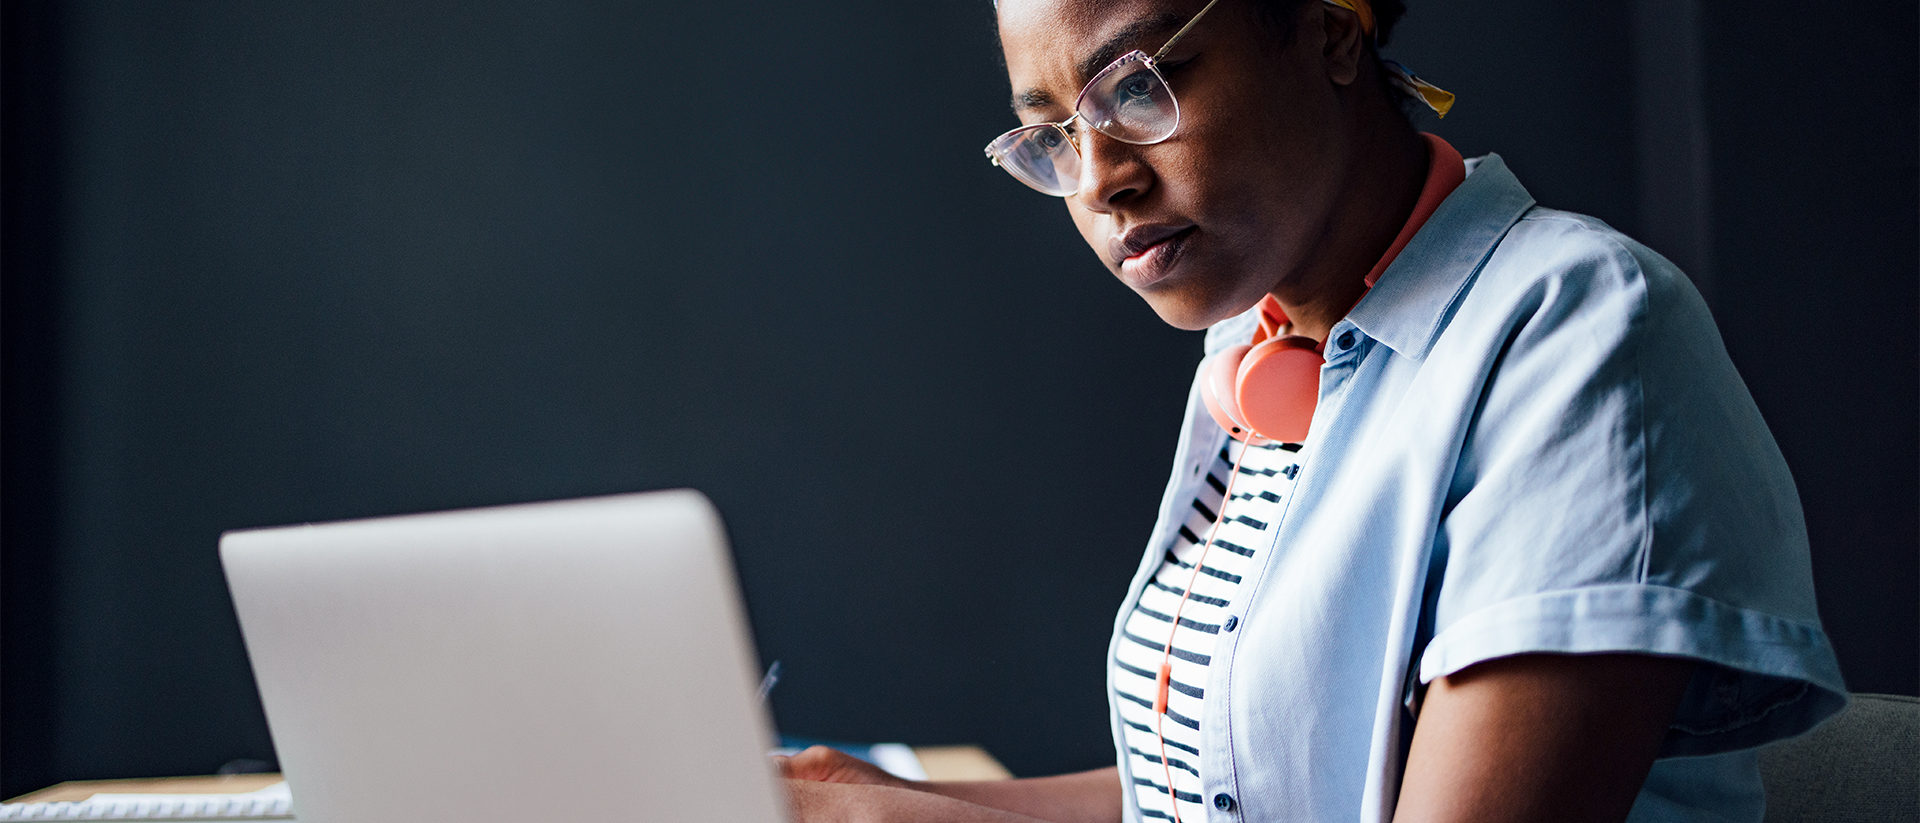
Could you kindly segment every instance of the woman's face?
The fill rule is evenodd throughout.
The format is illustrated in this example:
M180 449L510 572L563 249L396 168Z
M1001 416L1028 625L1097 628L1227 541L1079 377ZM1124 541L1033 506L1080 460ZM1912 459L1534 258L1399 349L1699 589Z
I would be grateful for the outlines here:
M1327 234L1346 159L1338 96L1322 51L1327 39L1317 1L1302 8L1290 43L1247 0L1223 0L1161 60L1161 69L1180 106L1180 126L1166 141L1150 146L1127 145L1076 124L1083 186L1066 204L1085 241L1119 279L1142 296L1166 323L1185 329L1199 329L1244 311L1304 269ZM1001 0L998 19L1018 116L1024 124L1065 120L1085 82L1108 62L1135 48L1152 55L1204 5L1204 0Z

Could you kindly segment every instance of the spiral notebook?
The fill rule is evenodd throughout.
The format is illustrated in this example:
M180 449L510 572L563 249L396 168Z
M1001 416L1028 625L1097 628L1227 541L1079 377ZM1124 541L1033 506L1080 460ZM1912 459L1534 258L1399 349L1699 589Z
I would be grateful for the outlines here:
M81 801L0 804L0 820L127 820L164 819L182 821L293 820L291 793L283 781L252 792L221 794L143 794L99 793Z

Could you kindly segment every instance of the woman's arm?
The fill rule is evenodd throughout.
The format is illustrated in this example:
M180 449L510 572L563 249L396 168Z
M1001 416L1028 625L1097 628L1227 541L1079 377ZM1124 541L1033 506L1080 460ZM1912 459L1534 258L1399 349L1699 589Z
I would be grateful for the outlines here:
M1398 823L1498 823L1541 820L1618 823L1626 817L1647 775L1696 664L1689 660L1629 654L1595 655L1529 654L1483 662L1432 682L1419 713L1394 821Z
M1116 766L1091 771L1046 777L998 781L960 782L938 782L921 784L924 790L977 804L1015 812L1055 823L1116 823L1122 819L1123 794Z
M834 783L789 779L787 783L790 810L795 823L1040 823L1035 818L927 792L886 785Z
M1049 777L995 781L953 782L908 781L893 776L863 761L829 748L815 747L780 761L781 773L789 778L798 821L839 819L836 815L815 812L867 803L878 816L865 820L992 820L1016 818L983 814L990 810L1056 823L1117 823L1122 817L1122 792L1116 767Z

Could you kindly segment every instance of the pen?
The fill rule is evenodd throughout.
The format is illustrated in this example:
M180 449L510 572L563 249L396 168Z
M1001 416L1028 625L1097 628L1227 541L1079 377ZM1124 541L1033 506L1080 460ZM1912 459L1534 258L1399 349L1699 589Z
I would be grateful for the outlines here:
M773 689L779 680L781 667L781 661L775 660L769 666L759 686L759 698L762 703L767 702Z

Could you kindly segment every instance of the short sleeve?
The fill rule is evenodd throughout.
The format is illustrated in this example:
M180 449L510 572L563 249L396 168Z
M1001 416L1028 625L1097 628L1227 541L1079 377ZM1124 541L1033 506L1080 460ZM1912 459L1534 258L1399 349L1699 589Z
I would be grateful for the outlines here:
M1845 688L1815 610L1804 521L1788 469L1692 286L1665 260L1594 221L1548 212L1523 219L1484 269L1485 306L1508 313L1506 347L1489 367L1476 417L1467 430L1440 524L1432 573L1440 583L1428 604L1432 633L1418 664L1423 683L1485 660L1524 653L1641 653L1691 658L1703 662L1669 733L1663 756L1704 755L1746 748L1802 732L1845 706Z

